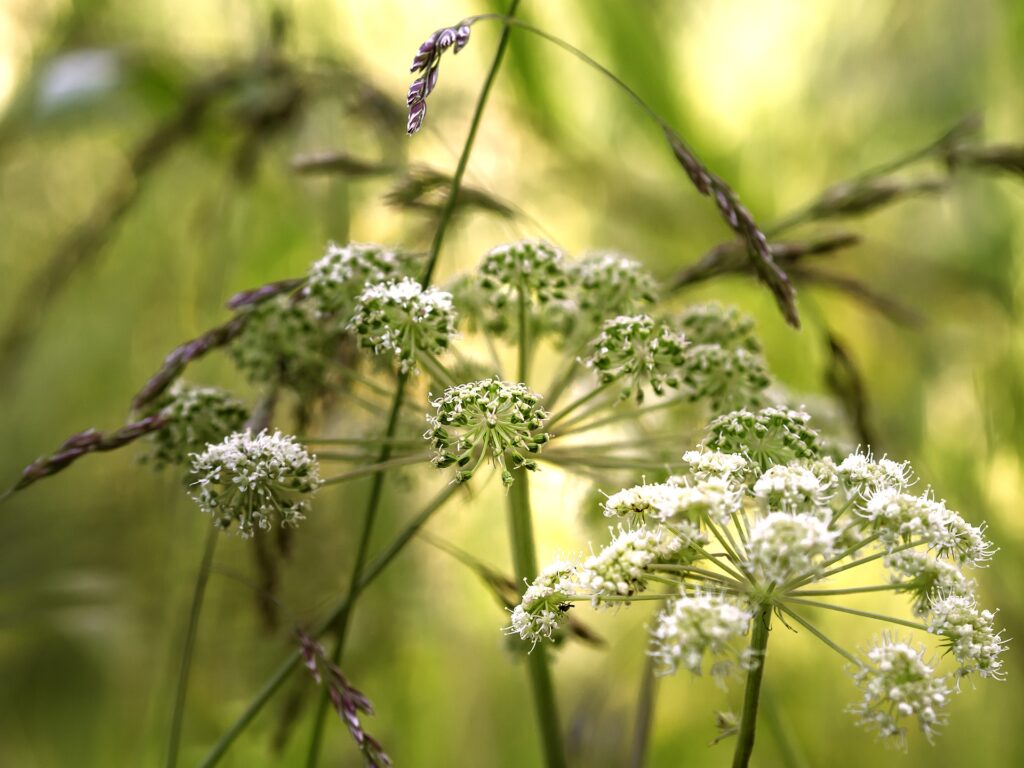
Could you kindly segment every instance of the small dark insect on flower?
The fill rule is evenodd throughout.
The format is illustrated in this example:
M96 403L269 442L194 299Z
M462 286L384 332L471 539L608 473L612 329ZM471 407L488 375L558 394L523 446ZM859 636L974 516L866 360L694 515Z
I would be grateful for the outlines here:
M410 71L424 73L411 84L407 96L407 105L409 109L407 132L411 135L417 132L422 126L426 111L426 98L433 90L437 82L440 57L446 49L453 48L453 53L458 53L469 41L470 27L467 23L452 27L436 30L420 47L413 60Z

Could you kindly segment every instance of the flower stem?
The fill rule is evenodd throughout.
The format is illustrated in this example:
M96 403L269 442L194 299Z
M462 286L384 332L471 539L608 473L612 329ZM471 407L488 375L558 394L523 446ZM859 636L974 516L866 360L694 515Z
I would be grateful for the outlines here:
M335 624L342 613L348 610L352 598L367 588L386 568L423 526L458 490L459 486L449 485L438 494L403 530L382 553L367 566L355 592L351 595L346 595L335 607L313 634L317 638ZM224 732L199 765L199 768L212 768L217 765L233 743L280 688L301 661L301 653L296 650L278 667L228 730Z
M791 597L787 597L786 601L790 603L831 610L858 616L896 624L907 627L924 631L928 631L928 627L923 624L872 612L860 610L812 600L808 600Z
M845 658L857 667L862 667L863 663L859 660L851 653L847 651L830 639L822 632L783 604L779 604L779 609L804 627L833 650Z
M546 646L539 645L526 657L533 695L537 723L542 739L546 768L565 768L566 762L556 701L548 663ZM510 541L517 584L521 585L525 580L534 578L538 572L531 517L528 472L522 469L514 471L514 480L508 494L508 506Z
M771 617L771 605L760 605L753 618L753 626L750 647L756 666L748 671L745 689L744 699L732 768L747 768L753 751L761 685L766 658L766 651L770 629Z
M629 768L643 768L645 764L653 718L657 689L657 679L655 673L655 660L653 656L647 655L642 675L634 725L632 745L630 755Z
M391 459L381 460L373 464L369 464L347 472L323 479L323 485L329 485L342 483L370 475L380 476L385 470L418 463L428 463L428 458L421 454L417 454ZM386 444L379 455L390 454L391 446Z
M185 703L187 694L190 668L196 640L198 625L206 588L220 531L216 526L210 525L207 535L201 562L196 578L177 682L165 765L169 768L175 768L179 750Z

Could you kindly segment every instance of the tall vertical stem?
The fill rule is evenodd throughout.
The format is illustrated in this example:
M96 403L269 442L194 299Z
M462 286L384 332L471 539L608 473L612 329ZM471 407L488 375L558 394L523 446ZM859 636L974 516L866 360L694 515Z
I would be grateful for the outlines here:
M770 630L771 612L771 605L760 605L754 616L750 649L753 663L757 665L748 671L745 690L743 707L732 768L747 768L753 750L761 686L766 658L766 649Z
M441 210L421 282L425 288L432 280L446 232L452 219L464 175L488 98L507 47L510 30L506 24L502 32L494 59L478 98L467 136L444 205ZM333 663L340 663L350 615L355 604L356 592L365 562L373 525L381 499L385 475L381 470L375 474L364 521L363 531L350 586L349 597L337 623L337 639L332 654ZM315 768L318 762L328 702L326 688L320 698L306 763L308 768ZM397 430L398 418L404 399L406 379L404 374L399 380L394 397L388 426L378 463L382 463L390 457L390 440ZM515 13L520 0L511 0L508 12L509 17Z
M527 657L527 662L538 728L541 736L546 768L566 768L566 759L562 742L560 721L548 661L546 645L538 644ZM518 584L535 577L537 572L537 562L532 527L527 470L519 469L513 472L514 480L508 494L509 527L514 568Z
M217 526L211 524L208 531L201 562L196 578L177 681L165 765L169 768L175 768L177 761L192 658L194 650L200 615L216 546L220 531Z
M646 760L653 718L657 684L657 679L655 675L655 660L653 656L647 655L643 669L640 690L638 696L632 744L629 762L629 768L644 768Z

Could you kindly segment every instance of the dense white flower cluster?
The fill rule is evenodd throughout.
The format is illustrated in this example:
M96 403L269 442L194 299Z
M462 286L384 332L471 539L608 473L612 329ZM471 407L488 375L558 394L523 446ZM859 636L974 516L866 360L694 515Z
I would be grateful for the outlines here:
M392 353L396 359L403 374L416 369L417 354L436 355L447 349L450 341L456 335L456 315L450 294L433 288L424 289L417 280L407 277L397 281L367 284L358 297L349 328L358 338L361 346L371 349L377 355Z
M437 412L426 417L430 426L423 437L430 441L434 449L433 464L440 468L457 466L456 483L468 480L483 460L489 459L501 468L503 482L506 486L512 483L510 468L536 469L536 462L523 454L537 454L550 436L540 430L548 415L540 405L540 397L523 384L507 382L492 378L446 388L440 397L430 400Z
M208 446L202 453L193 454L191 466L191 495L203 511L212 516L216 524L226 529L235 523L240 535L247 539L256 528L271 529L273 517L277 517L281 526L294 525L303 518L308 505L307 499L322 483L315 458L291 436L263 431L255 435L247 430L229 435L222 442Z
M916 717L921 730L929 740L933 738L938 727L944 723L943 710L951 693L944 677L936 676L934 667L923 660L924 650L886 635L867 655L868 663L854 671L854 679L863 692L862 700L849 708L858 717L861 724L878 732L880 736L894 739L901 744L905 742L906 727L903 723L906 718Z
M1002 655L1007 649L1001 631L996 631L994 625L995 613L979 608L974 596L950 594L933 601L931 605L931 616L929 631L946 639L949 649L960 665L957 674L958 678L976 674L981 677L1004 678Z
M575 580L576 567L572 564L561 560L546 567L528 587L523 596L521 602L511 611L511 623L507 633L518 635L535 646L541 639L552 640L554 631L565 621L567 612L571 606L566 599L577 594L578 590Z
M639 403L643 400L645 385L660 396L666 387L677 388L681 383L681 367L685 361L686 340L682 335L647 315L620 316L605 322L599 335L591 344L586 364L596 371L602 384L622 381L622 399L634 395Z
M837 533L817 515L805 513L771 512L751 526L747 547L749 571L764 582L782 584L795 577L813 573L822 562L834 555L834 543Z
M651 632L652 642L650 652L664 672L674 672L680 664L697 676L701 674L708 656L716 658L710 669L712 676L720 678L730 674L736 659L741 660L741 666L745 666L743 654L737 652L736 641L747 635L752 617L750 610L723 594L712 592L704 592L698 589L692 594L685 593L673 599L659 615Z
M499 335L510 330L523 302L531 327L531 333L543 332L552 328L565 326L569 300L570 268L563 254L553 246L542 241L522 241L495 247L484 256L477 273L477 285L483 299L481 306L484 328Z
M627 597L646 590L646 579L651 565L672 562L684 546L682 539L663 526L650 528L620 529L607 546L586 559L577 574L577 579L585 594L591 596L595 607L601 604L602 598L612 596Z
M367 283L378 283L402 277L405 264L395 253L378 245L350 243L342 247L329 242L325 255L313 263L309 272L306 291L316 309L321 315L330 316L350 312L352 303Z
M838 461L822 453L821 444L805 413L782 408L735 412L712 422L705 444L683 454L684 473L660 482L627 487L606 497L604 515L627 520L632 527L618 530L611 542L572 571L549 596L552 602L532 625L545 627L574 601L591 600L596 606L630 602L652 584L677 586L661 594L650 588L643 599L667 601L653 622L650 652L667 672L681 666L699 675L711 657L711 674L723 677L737 665L746 668L762 659L773 615L792 628L804 627L852 663L864 698L853 708L861 722L889 739L904 740L907 719L915 718L929 739L942 722L941 710L952 690L947 682L969 677L1003 679L1006 642L995 624L995 613L979 607L969 569L986 563L994 551L981 526L974 526L929 493L911 495L912 475L909 465L858 451ZM939 674L920 649L886 636L868 652L858 655L842 648L817 629L805 612L810 609L834 611L916 628L942 640L958 667L947 675ZM916 622L841 605L847 595L891 591L906 594ZM548 583L543 579L515 615L529 614ZM760 622L747 651L738 652L735 641L748 635L753 616ZM890 584L879 584L874 571L880 563L890 572ZM845 582L837 587L827 582L842 572ZM533 642L550 632L526 633ZM865 581L846 586L861 572Z

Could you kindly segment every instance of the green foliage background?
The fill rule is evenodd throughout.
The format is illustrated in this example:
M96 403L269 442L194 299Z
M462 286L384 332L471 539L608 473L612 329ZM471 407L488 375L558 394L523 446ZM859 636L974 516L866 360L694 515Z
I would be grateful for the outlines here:
M0 143L0 328L17 330L23 341L0 369L0 464L5 482L79 428L120 425L132 395L172 347L227 317L222 302L236 290L303 273L328 239L391 243L421 250L429 243L431 214L385 203L395 177L298 176L289 166L292 156L330 150L398 167L421 162L450 173L499 27L479 24L466 51L445 61L423 134L407 140L401 107L411 55L430 32L470 14L502 9L499 2L108 0L6 1L0 12ZM759 221L770 222L839 180L928 143L969 112L984 112L987 142L1024 142L1024 4L1010 0L854 3L832 0L678 2L606 0L525 1L520 16L579 45L635 87L739 193ZM734 302L755 315L775 374L795 392L824 393L825 325L844 341L866 380L876 450L907 460L973 523L985 519L1001 551L980 582L1011 638L1024 638L1024 318L1024 178L963 173L940 195L903 201L867 218L807 231L856 230L865 240L829 265L916 310L923 322L903 327L837 291L798 284L805 328L797 334L784 325L769 295L745 276L712 281L684 297ZM150 766L162 753L184 616L206 525L173 477L141 466L133 449L87 459L0 506L0 765ZM594 72L539 41L516 34L470 165L469 183L515 205L516 219L466 209L442 255L441 272L452 275L495 244L526 234L549 237L572 252L611 247L634 254L666 278L728 236L711 206L694 192L652 125ZM533 766L539 759L523 673L500 634L504 612L466 569L438 550L416 543L366 596L357 613L345 671L378 707L368 726L402 766ZM855 694L842 663L820 644L782 630L774 637L756 765L1005 765L1024 763L1024 674L1020 641L1010 645L1007 682L965 689L936 748L915 737L906 756L871 742L841 710ZM234 538L221 543L200 634L181 764L194 764L289 648L289 626L308 621L345 588L365 483L324 491L281 573L282 626L264 631L253 597L252 545ZM575 645L560 652L556 672L575 765L624 765L643 660L644 612L638 609L591 619L611 644L601 651ZM714 713L729 701L711 682L679 676L661 681L650 765L723 766L729 747L709 748ZM310 701L313 684L298 675L224 761L233 766L301 764L310 721L307 705L277 753L272 746L288 701ZM497 568L510 571L500 491L443 512L431 527ZM186 102L193 84L227 67L239 80L149 171L131 173L133 148ZM542 561L602 533L579 504L587 489L555 476L539 482ZM65 243L79 244L122 189L138 191L127 210L73 268L52 261ZM420 474L391 486L380 543L409 515ZM333 721L324 764L359 764L342 726ZM224 359L209 359L188 374L193 381L240 383ZM260 74L280 25L278 54L293 65L297 80ZM829 618L831 631L854 645L876 628ZM392 99L396 111L375 107L367 83Z

